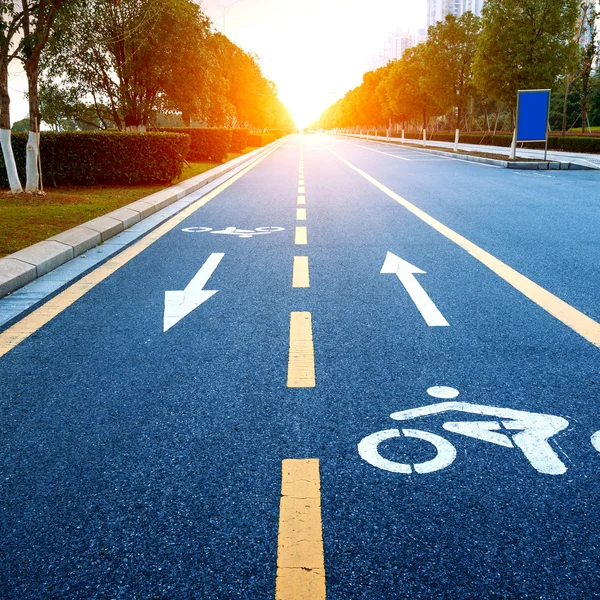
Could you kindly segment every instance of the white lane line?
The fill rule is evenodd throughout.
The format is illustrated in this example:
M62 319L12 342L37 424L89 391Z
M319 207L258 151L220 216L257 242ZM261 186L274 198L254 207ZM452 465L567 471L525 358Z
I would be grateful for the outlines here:
M368 148L362 145L358 144L354 144L347 142L342 142L350 145L355 146L360 148L366 150L374 152L385 155L402 160L409 161L410 161L410 159L400 156L384 152L370 148Z

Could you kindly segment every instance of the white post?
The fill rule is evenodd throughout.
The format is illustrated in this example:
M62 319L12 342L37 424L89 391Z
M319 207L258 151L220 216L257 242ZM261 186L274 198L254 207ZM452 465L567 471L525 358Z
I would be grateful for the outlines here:
M460 129L457 128L455 131L455 137L454 148L454 152L457 152L458 150L459 138L460 133Z
M426 146L426 128L423 128L423 146Z
M513 131L513 136L512 140L510 153L509 158L513 161L516 157L516 127Z
M14 195L23 191L18 174L15 160L11 144L11 129L0 129L0 143L1 145L9 183L11 191Z
M405 137L405 133L404 129L402 129L401 134L401 143L404 143Z
M30 131L29 133L26 151L26 187L25 191L28 193L37 193L39 189L39 178L38 163L39 157L38 136L37 132Z

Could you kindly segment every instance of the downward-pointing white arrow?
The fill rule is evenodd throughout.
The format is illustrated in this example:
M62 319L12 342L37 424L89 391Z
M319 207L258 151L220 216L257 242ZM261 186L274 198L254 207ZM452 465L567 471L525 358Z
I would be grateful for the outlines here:
M224 256L224 254L218 253L213 253L207 260L183 291L165 291L165 298L164 323L164 332L168 331L174 325L219 291L217 290L203 290L204 287Z
M416 279L415 274L425 274L426 272L416 267L392 253L388 251L384 263L380 272L383 274L391 273L396 274L408 293L422 315L428 326L449 326L449 324L440 312Z

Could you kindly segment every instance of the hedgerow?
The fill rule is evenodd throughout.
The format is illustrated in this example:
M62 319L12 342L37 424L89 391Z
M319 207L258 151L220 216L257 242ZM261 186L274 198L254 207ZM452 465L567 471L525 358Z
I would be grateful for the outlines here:
M63 133L41 132L40 147L43 179L44 185L134 185L154 183L169 183L181 174L190 141L188 136L163 133L79 132L67 132ZM12 137L12 145L21 181L25 182L26 149L28 133L14 133ZM0 186L8 187L7 173L0 153Z
M188 135L191 140L190 149L186 160L193 161L220 161L224 160L232 147L232 130L220 128L160 128L152 131L184 134Z
M234 152L242 152L248 146L248 142L249 132L247 129L231 129L232 136L231 147L230 151Z

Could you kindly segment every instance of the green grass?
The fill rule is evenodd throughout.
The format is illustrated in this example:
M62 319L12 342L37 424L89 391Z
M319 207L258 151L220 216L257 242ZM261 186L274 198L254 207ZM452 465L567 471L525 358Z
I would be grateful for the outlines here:
M0 192L0 257L12 253L128 204L165 188L165 185L147 185L143 186L122 186L118 187L100 186L47 188L45 196L15 195ZM210 170L220 163L198 162L185 167L181 177L173 182L174 184ZM240 156L240 153L231 153L225 162ZM248 152L254 148L247 148L244 153Z

